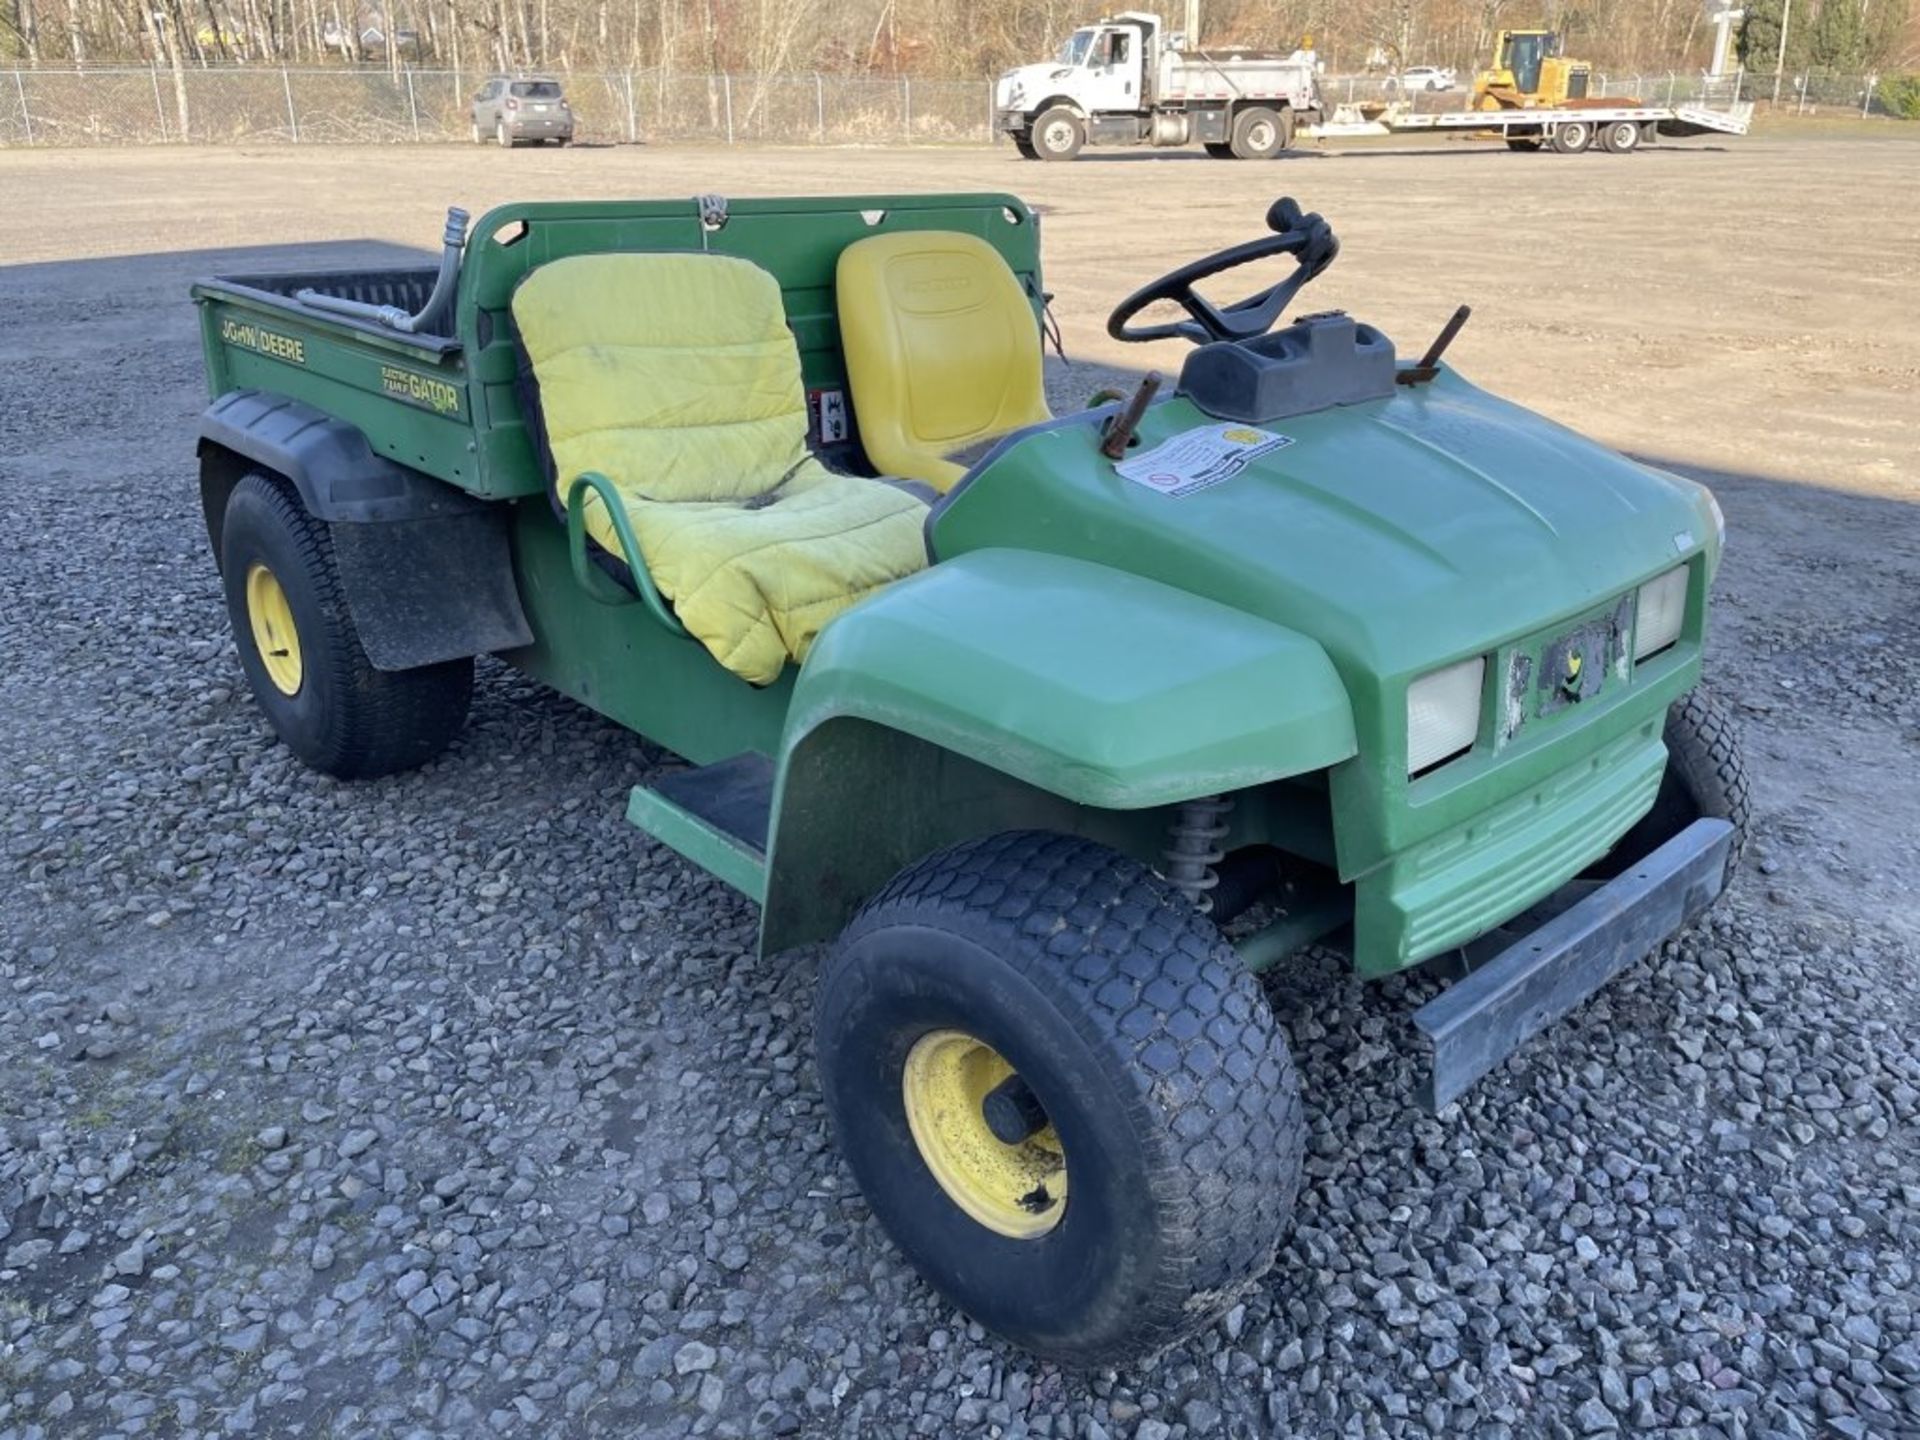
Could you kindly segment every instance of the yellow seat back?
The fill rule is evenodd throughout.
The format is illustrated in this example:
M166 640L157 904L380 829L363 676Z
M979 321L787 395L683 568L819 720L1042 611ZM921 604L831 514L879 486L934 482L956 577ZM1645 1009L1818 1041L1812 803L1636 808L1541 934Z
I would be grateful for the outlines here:
M808 456L806 403L797 348L787 327L779 283L765 270L737 258L688 253L606 253L565 257L536 267L515 290L510 307L537 386L540 415L557 482L563 487L582 471L597 470L645 498L661 501L738 501L762 494Z
M563 258L535 268L516 289L510 306L534 382L537 413L561 502L579 474L596 470L609 480L629 518L646 570L682 625L728 669L757 685L771 683L791 661L803 660L821 627L872 591L925 567L924 502L889 485L830 472L809 451L801 366L777 282L765 270L736 258L684 253L610 253ZM630 557L597 490L582 505L586 533L608 554L626 563Z
M842 342L861 440L874 466L883 472L925 481L945 492L966 468L947 457L994 436L1049 418L1043 387L1039 331L1031 303L1005 259L982 238L958 232L919 230L868 237L845 247L838 261L836 286Z

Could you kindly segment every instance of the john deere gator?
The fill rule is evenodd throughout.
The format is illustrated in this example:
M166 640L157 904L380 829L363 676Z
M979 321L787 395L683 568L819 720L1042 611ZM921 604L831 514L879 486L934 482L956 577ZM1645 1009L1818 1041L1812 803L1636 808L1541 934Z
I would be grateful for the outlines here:
M1472 385L1431 349L1411 362L1380 329L1339 312L1283 317L1339 249L1327 221L1282 199L1254 238L1152 281L1112 313L1116 339L1192 341L1176 384L1054 415L1042 389L1039 221L1011 195L506 204L468 230L454 211L439 266L211 279L196 285L212 401L199 422L200 490L241 664L264 718L307 764L349 780L428 762L461 730L478 655L492 655L659 743L685 763L632 789L629 820L760 904L766 953L819 943L817 1079L847 1164L882 1224L933 1285L978 1319L1042 1355L1089 1366L1148 1352L1205 1325L1272 1264L1296 1204L1307 1127L1296 1072L1257 975L1305 945L1340 946L1363 978L1429 965L1452 979L1403 1029L1428 1056L1428 1104L1442 1106L1716 897L1739 847L1746 788L1728 724L1698 686L1722 517L1706 489L1626 459ZM1280 257L1288 277L1228 305L1202 295L1239 267Z

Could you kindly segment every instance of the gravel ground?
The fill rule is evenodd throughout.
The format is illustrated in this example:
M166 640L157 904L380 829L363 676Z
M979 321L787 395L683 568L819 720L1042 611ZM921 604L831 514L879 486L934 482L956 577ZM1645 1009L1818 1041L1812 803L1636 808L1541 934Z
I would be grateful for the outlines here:
M1920 806L1911 326L1895 347L1842 369L1838 342L1820 354L1839 420L1713 393L1693 445L1666 418L1673 396L1648 403L1649 446L1717 480L1736 536L1723 581L1717 668L1738 685L1756 771L1759 818L1744 870L1727 902L1459 1104L1427 1119L1401 1035L1421 980L1364 989L1314 952L1268 985L1299 1061L1313 1130L1300 1220L1275 1269L1220 1325L1152 1364L1095 1376L1040 1365L949 1311L904 1267L832 1151L809 1055L813 952L752 958L753 907L658 848L621 821L626 789L668 761L660 752L483 663L470 728L442 760L413 776L345 787L301 770L271 739L244 691L197 516L190 418L203 401L184 278L233 259L186 252L283 239L432 232L383 220L368 178L366 196L303 215L273 197L301 166L346 162L197 154L167 195L128 190L116 156L0 156L0 187L32 186L56 211L150 225L149 239L92 229L85 241L29 234L0 214L0 251L49 263L0 268L0 1436L996 1435L1175 1440L1217 1435L1920 1435L1920 930L1910 867ZM1517 355L1483 339L1478 376L1531 404L1579 408L1542 367L1564 354L1594 398L1596 430L1625 443L1632 401L1610 391L1595 336L1626 293L1593 280L1579 285L1558 328L1516 332ZM1386 154L1327 164L1314 201L1338 220L1385 182L1461 193L1520 172L1508 160ZM1833 326L1863 335L1913 305L1897 207L1858 208L1895 257L1875 273L1820 286ZM1068 186L1061 210L1104 172L1199 187L1209 167L1045 167L946 157L956 185ZM1781 145L1718 157L1766 196L1847 184L1840 147ZM835 188L923 183L931 161L846 156ZM1737 426L1779 417L1787 476L1760 473ZM805 190L812 157L724 157L745 177L787 167L759 188ZM1069 223L1050 231L1049 264L1068 273L1098 242ZM381 246L275 251L269 264L380 258ZM584 191L633 186L614 170L538 172ZM1075 309L1069 347L1101 359L1091 302ZM1194 250L1232 238L1232 214L1179 243ZM112 237L125 260L64 260ZM1711 362L1732 382L1748 332ZM184 193L223 197L185 216Z

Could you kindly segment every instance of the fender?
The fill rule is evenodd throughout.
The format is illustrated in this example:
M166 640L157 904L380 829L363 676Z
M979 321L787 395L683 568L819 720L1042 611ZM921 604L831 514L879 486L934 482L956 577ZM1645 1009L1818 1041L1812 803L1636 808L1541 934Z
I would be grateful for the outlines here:
M1089 112L1076 100L1065 94L1055 93L1044 100L1024 109L1023 114L1029 125L1047 110L1058 107L1068 109L1083 121L1089 120Z
M218 553L220 515L230 486L251 466L233 463L234 457L272 471L290 480L309 514L328 522L376 522L468 513L485 505L462 490L376 454L361 431L354 426L299 401L269 391L242 389L222 394L200 417L198 446L210 536ZM237 470L229 477L218 472Z
M823 630L798 678L785 733L771 829L763 946L770 950L832 934L856 905L903 865L940 846L996 829L1036 825L1098 836L1126 849L1129 829L1161 834L1159 807L1327 769L1356 755L1358 746L1346 690L1320 644L1294 631L1155 581L1066 556L985 548L953 557L864 601Z
M234 486L252 469L267 470L290 485L309 514L329 524L336 562L359 638L371 664L381 670L400 670L527 645L533 640L514 581L506 506L484 502L449 484L377 455L358 428L298 401L266 391L240 389L221 396L201 416L198 447L203 513L217 565L226 504Z

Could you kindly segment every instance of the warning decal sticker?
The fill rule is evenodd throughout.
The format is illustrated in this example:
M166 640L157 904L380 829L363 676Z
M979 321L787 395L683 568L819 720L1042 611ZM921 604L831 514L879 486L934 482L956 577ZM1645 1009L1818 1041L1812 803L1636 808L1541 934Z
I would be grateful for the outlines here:
M837 389L822 389L808 391L808 399L815 432L822 444L831 444L847 440L849 432L848 418L844 391Z
M1115 468L1122 477L1173 498L1183 497L1231 478L1255 459L1294 443L1290 437L1238 424L1226 424L1188 430L1143 453L1118 463Z

